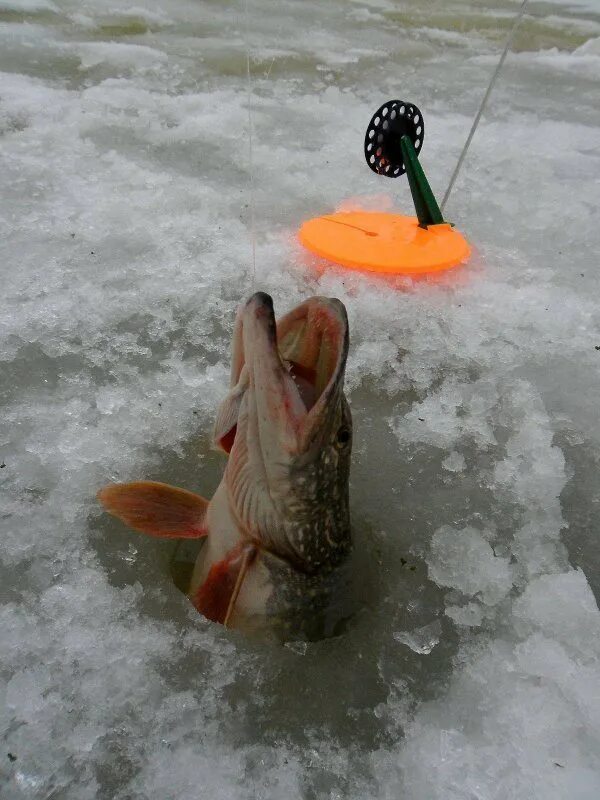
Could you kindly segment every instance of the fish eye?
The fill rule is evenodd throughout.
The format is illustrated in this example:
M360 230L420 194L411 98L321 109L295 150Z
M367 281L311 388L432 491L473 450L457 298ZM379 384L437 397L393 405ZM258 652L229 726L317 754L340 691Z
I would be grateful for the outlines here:
M349 443L351 434L349 428L343 425L337 432L337 445L341 447L345 446Z

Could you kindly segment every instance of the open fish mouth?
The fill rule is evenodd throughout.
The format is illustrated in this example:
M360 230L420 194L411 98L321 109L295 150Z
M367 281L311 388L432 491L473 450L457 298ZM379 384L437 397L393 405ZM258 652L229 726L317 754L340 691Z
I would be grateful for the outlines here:
M317 434L328 408L342 391L349 337L347 316L343 304L335 298L311 297L276 322L272 298L268 295L258 291L238 313L234 335L231 382L231 402L226 404L227 418L218 419L215 438L219 446L229 453L235 439L236 401L240 402L247 388L252 387L256 400L259 429L274 424L290 450L302 451Z
M342 381L348 349L348 323L345 308L339 300L331 298L312 297L282 318L277 325L277 342L279 354L293 381L308 417L315 416Z

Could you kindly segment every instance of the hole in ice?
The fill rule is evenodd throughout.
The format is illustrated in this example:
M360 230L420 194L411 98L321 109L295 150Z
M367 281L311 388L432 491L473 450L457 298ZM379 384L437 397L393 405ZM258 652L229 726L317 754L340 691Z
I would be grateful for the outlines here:
M389 448L389 415L407 413L416 399L408 394L385 399L378 385L365 385L351 393L356 441L350 495L355 547L351 566L356 614L332 632L344 635L283 647L248 639L190 616L188 601L179 594L171 580L184 589L196 552L175 551L175 543L148 539L105 517L95 526L94 547L111 583L122 587L141 585L138 626L150 620L203 636L201 646L185 646L175 668L170 663L162 673L167 689L177 692L199 691L198 687L219 685L219 676L206 667L227 645L231 674L226 694L245 704L244 727L237 735L254 746L273 743L282 736L303 748L308 742L306 731L328 726L342 745L371 749L385 736L398 741L403 731L389 732L386 721L372 713L375 707L385 710L392 685L410 685L411 696L421 701L432 697L450 673L456 646L451 623L445 620L440 638L429 654L417 652L393 639L396 633L417 631L444 613L444 591L428 580L423 560L410 551L415 542L426 542L439 522L439 510L450 490L444 479L464 481L468 475L455 476L442 469L440 448L415 445L404 446L400 460L397 448ZM140 464L128 478L145 477L183 486L211 497L222 475L223 459L212 453L208 433L183 444L181 452L165 449L150 452L151 470ZM444 504L449 521L471 513L467 500L461 506L460 497L450 511ZM374 524L362 513L364 508L385 508ZM432 478L425 483L414 478L423 473ZM352 714L348 714L348 697L352 697ZM476 455L469 455L468 463L476 463ZM478 494L478 511L485 510ZM138 552L132 560L131 542ZM198 470L198 452L203 459Z

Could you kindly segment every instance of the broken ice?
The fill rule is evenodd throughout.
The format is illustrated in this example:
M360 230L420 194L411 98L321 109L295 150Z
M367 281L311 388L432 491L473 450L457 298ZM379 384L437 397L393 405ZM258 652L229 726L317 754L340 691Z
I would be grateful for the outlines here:
M421 654L429 654L439 642L442 630L441 623L438 619L427 625L407 631L402 631L394 633L394 639L402 644L407 646L416 653Z
M361 156L366 125L376 107L398 95L422 108L427 129L421 159L438 200L446 187L520 3L362 0L301 3L77 0L0 0L0 274L0 739L1 800L212 797L222 800L299 798L365 800L597 800L600 795L600 671L599 556L600 362L598 175L599 0L530 2L444 213L474 245L470 265L434 280L383 281L332 268L315 270L295 239L299 222L348 203L412 213L406 178L391 182L370 172ZM312 294L340 297L349 311L351 340L346 383L356 426L351 491L359 606L342 635L310 645L302 658L287 648L265 648L200 620L171 579L172 545L140 536L101 517L93 496L109 480L157 479L210 495L224 464L209 448L215 408L228 389L230 335L237 305L255 289L268 291L282 311ZM249 105L254 138L249 164ZM432 646L429 657L407 649Z
M428 568L430 578L440 585L457 589L467 596L479 596L487 605L493 605L503 598L512 587L512 575L509 560L495 555L491 546L477 530L471 527L460 530L454 530L447 526L442 526L432 537Z

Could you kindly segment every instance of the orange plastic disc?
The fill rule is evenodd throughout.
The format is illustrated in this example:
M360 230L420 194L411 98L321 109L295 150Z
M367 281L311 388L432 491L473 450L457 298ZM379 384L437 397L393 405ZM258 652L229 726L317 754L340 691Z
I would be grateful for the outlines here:
M416 217L376 212L357 211L353 212L341 212L312 219L304 223L299 232L300 241L307 248L319 256L352 269L365 270L388 274L421 274L446 270L463 263L470 254L470 247L465 238L448 223L444 223L421 228Z

